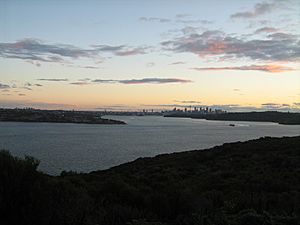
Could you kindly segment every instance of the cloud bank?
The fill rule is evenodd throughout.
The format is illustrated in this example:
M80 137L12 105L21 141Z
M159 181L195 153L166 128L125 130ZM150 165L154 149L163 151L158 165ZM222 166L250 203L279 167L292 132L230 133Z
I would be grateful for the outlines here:
M63 63L70 59L87 58L97 58L98 54L97 50L93 49L83 49L72 45L60 44L46 44L39 40L35 39L25 39L12 43L0 43L0 56L4 58L13 58L18 59L38 61L45 62L54 62Z
M280 61L284 62L289 61L295 61L300 60L300 39L295 35L287 33L273 33L268 35L263 39L250 39L240 38L231 34L225 34L224 32L217 30L210 30L199 34L199 33L184 34L180 37L167 41L161 42L163 49L177 53L182 53L186 52L195 54L202 58L209 57L215 57L219 60L238 59L246 58L247 59L265 61Z
M150 47L133 47L125 45L114 46L106 45L92 45L92 47L94 47L96 51L101 52L107 52L113 54L117 56L130 56L142 54L146 54L146 50Z
M174 102L183 103L197 104L202 103L200 101L190 100L174 100Z
M171 20L166 18L152 17L140 17L139 19L140 21L149 22L155 22L164 23L171 22Z
M171 63L168 65L177 65L183 64L187 63L182 61L178 61L176 62Z
M56 82L65 82L69 80L65 78L41 78L43 79L38 79L36 80L43 81L50 81L53 82L51 81Z
M101 84L106 83L111 84L115 83L124 84L159 84L178 83L188 83L192 82L191 80L175 78L144 78L140 79L126 79L122 80L110 79L97 79L89 81L90 80L84 81L79 81L70 83L70 84L82 86L82 85Z
M251 18L255 18L259 16L264 15L264 14L272 12L275 8L276 10L276 4L274 3L269 3L266 2L262 3L257 3L252 10L240 12L236 13L231 15L231 18L249 18L247 19Z
M114 46L104 45L92 45L90 49L86 49L67 44L47 44L41 41L36 39L29 38L17 41L13 43L0 43L0 57L4 58L13 59L19 59L24 60L40 67L40 62L48 62L64 64L72 64L72 61L78 59L88 59L93 60L97 63L98 62L102 62L103 58L99 53L109 52L115 55L120 56L128 56L141 54L145 54L147 47L133 47L125 45ZM81 66L81 68L86 68L93 69L97 67L92 66Z

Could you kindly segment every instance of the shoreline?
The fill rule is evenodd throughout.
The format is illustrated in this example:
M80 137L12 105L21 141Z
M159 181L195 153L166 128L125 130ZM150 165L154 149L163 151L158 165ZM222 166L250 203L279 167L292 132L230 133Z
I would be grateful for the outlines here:
M108 171L113 170L116 168L122 167L126 165L132 165L136 163L138 161L144 161L142 160L149 161L153 161L159 158L164 157L171 157L177 155L181 155L193 153L206 152L220 150L225 147L228 148L228 146L232 146L240 144L248 144L252 142L257 142L262 141L268 139L272 140L289 139L297 138L300 139L300 133L299 135L291 136L283 136L279 137L271 136L265 136L253 139L251 139L244 141L240 141L228 142L218 145L213 146L208 148L195 149L191 150L186 150L178 152L164 153L158 154L154 156L138 157L138 158L131 161L119 164L120 165L113 166L109 168L101 170L96 170L88 172L78 172L80 174L86 175L100 172L99 173ZM71 171L76 173L76 171ZM256 122L258 121L254 121L252 122ZM56 176L55 174L54 177Z

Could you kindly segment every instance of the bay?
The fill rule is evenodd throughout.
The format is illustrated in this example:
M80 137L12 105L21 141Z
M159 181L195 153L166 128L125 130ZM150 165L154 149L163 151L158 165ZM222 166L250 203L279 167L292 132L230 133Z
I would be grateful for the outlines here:
M96 170L105 169L142 157L154 156L158 154L208 148L228 142L243 141L266 136L279 137L300 135L300 125L280 125L275 123L263 122L241 122L219 121L209 121L197 119L181 118L167 118L156 116L106 116L105 118L117 119L125 121L128 125L102 125L80 124L38 123L0 122L0 149L5 149L10 151L14 155L22 157L26 155L34 156L41 161L38 169L49 174L56 175L65 170L71 170L81 172L88 172ZM228 126L233 123L235 126Z

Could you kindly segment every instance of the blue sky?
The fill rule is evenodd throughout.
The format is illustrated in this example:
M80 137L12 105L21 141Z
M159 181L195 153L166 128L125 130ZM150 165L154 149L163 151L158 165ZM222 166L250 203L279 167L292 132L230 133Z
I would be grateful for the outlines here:
M298 0L248 1L227 0L226 4L222 1L96 1L14 1L2 0L0 6L0 107L76 108L82 109L108 108L117 110L151 108L163 109L170 105L186 106L178 102L194 102L198 105L206 105L233 110L263 110L267 109L290 110L299 110L300 85L299 70L299 19L300 4Z

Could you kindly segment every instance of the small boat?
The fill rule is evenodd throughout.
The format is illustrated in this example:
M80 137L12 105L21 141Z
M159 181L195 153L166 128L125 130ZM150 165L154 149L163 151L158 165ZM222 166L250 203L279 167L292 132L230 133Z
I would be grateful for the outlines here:
M228 125L234 127L236 125L234 124L230 124Z

